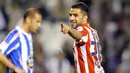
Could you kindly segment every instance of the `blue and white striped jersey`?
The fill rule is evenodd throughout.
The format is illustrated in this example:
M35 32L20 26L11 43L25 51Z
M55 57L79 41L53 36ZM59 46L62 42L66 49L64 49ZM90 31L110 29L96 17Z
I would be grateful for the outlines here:
M9 58L14 65L21 69L23 69L27 72L25 73L33 73L33 49L32 42L32 38L31 34L27 33L20 29L22 28L19 27L17 27L9 33L5 39L0 45L0 51ZM7 68L7 73L12 73L13 71L11 69Z

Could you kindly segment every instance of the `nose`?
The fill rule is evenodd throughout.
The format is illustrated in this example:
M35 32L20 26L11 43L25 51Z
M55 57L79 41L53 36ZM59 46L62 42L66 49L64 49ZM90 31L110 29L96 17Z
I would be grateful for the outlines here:
M41 23L40 24L39 22L38 27L41 27Z
M75 18L73 15L71 16L70 17L70 22L73 22Z

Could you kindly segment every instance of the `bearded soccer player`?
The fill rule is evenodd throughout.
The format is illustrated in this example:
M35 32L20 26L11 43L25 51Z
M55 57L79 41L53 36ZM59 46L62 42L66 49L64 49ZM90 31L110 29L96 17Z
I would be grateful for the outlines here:
M25 13L23 19L24 17L23 22L23 24L15 28L11 31L0 45L0 60L3 64L7 66L7 73L33 73L33 51L32 38L31 33L36 33L41 24L42 18L41 14L40 13L37 9L33 8L29 8Z
M75 60L75 64L77 73L104 73L104 70L102 66L101 65L101 57L102 59L101 53L101 49L99 44L99 40L98 36L97 31L90 26L87 20L88 20L88 6L81 2L74 4L71 8L69 15L71 17L69 17L70 19L71 27L63 23L61 23L61 30L64 34L68 34L74 39L73 52Z

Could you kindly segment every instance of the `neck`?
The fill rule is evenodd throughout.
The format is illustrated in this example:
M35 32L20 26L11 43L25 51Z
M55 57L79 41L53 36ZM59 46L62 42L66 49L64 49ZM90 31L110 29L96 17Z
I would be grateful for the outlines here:
M28 33L30 33L28 28L27 24L24 24L19 27L25 32Z
M89 24L87 23L89 22L85 21L81 24Z
M80 25L87 24L88 26L88 23L86 22L84 23L83 23Z
M84 24L89 24L87 23L81 23Z

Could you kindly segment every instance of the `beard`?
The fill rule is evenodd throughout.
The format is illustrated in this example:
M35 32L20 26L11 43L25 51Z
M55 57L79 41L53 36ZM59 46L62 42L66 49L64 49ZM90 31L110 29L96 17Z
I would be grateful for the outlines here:
M75 29L77 26L77 24L75 23L71 23L71 27Z
M71 27L75 29L79 26L81 26L79 24L75 23L70 25L72 26Z

